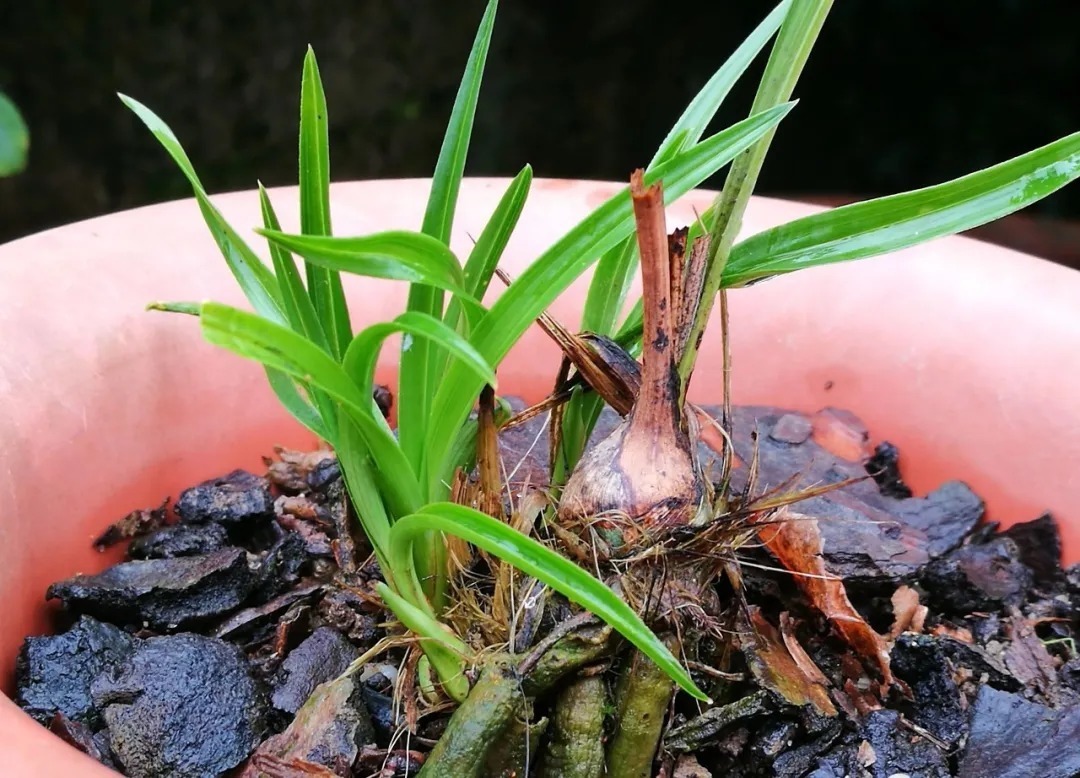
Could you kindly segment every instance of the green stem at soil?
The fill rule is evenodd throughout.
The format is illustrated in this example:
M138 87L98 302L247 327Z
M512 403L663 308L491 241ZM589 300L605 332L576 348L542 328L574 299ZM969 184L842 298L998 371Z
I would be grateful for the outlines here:
M538 760L540 742L548 727L548 719L544 718L533 722L526 712L519 709L524 715L515 715L489 754L483 774L489 778L520 778L530 775L532 767Z
M420 778L480 778L492 746L498 742L522 700L521 687L510 657L500 654L488 660L478 680L466 699L453 715L443 735L429 755L419 774Z
M646 657L635 649L624 668L617 690L616 728L607 749L608 778L649 778L652 774L652 768L663 727L665 715L675 688L671 678ZM671 635L664 639L670 649L677 650L677 640Z
M452 716L443 735L430 754L419 774L419 778L478 778L485 774L484 769L493 747L505 733L515 715L524 715L526 698L539 696L549 691L564 677L608 655L617 644L613 630L606 625L580 629L559 639L521 674L515 667L516 658L500 653L487 660L478 680L465 700Z
M775 132L775 127L733 161L723 188L714 205L715 217L710 229L710 242L705 281L700 302L679 367L679 373L684 385L692 373L702 335L712 310L717 293L721 287L724 268L742 223L742 219ZM751 114L766 110L787 101L791 95L832 5L832 0L794 0L787 14L772 50L754 101Z
M560 692L556 701L551 726L551 737L537 778L601 778L604 774L604 751L603 740L605 711L607 703L606 684L598 674L575 679Z

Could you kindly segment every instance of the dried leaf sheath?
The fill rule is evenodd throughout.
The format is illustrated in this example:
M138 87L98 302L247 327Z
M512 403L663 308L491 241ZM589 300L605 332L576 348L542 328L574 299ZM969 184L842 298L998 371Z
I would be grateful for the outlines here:
M689 425L680 397L677 361L681 348L677 327L683 317L681 310L685 237L678 232L669 240L666 230L661 184L644 188L641 171L637 171L630 180L641 260L644 325L641 389L626 420L608 437L585 455L566 485L559 509L560 521L567 525L595 525L615 548L632 546L655 530L694 523L702 506L703 486L691 444Z

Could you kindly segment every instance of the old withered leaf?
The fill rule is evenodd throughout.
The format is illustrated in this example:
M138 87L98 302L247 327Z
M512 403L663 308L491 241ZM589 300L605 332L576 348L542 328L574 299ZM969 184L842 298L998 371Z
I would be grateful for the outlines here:
M841 579L829 574L822 558L822 538L816 521L811 517L799 514L789 509L784 509L760 530L760 539L781 564L794 575L796 583L815 607L826 616L840 635L853 649L879 669L884 685L883 694L894 681L890 667L888 646L884 638L873 630L851 604Z
M797 656L792 653L789 647L790 642L795 642L793 636L790 641L781 638L775 627L766 620L757 606L750 606L748 610L749 623L740 642L752 673L763 686L782 697L788 702L797 706L812 705L820 714L831 717L838 713L829 696L826 678L800 647L796 650Z

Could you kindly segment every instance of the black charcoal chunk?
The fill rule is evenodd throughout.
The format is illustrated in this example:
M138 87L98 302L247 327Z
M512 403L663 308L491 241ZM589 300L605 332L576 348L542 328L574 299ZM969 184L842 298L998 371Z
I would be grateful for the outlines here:
M139 778L213 778L242 763L252 752L265 735L266 699L260 684L251 677L247 661L238 649L220 640L189 634L146 639L124 662L99 676L91 687L94 703L101 708L109 731L111 749L127 775Z
M83 615L70 630L59 635L26 638L16 661L16 702L30 715L43 724L47 723L58 713L75 722L84 722L95 728L100 724L99 713L93 704L90 693L91 683L102 670L121 661L131 653L137 641L117 627Z

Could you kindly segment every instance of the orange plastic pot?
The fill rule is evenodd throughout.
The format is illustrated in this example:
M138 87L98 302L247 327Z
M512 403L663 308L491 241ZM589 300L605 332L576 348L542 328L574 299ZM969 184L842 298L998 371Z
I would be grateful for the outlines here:
M24 636L49 631L51 612L43 593L52 580L103 568L118 557L93 551L91 541L106 525L135 507L152 506L193 482L239 467L258 468L273 445L304 446L314 441L277 406L258 367L204 344L191 318L143 312L149 301L212 299L240 303L240 296L191 199L129 211L48 231L0 247L0 593L0 673L10 694L13 660ZM957 237L863 263L811 270L732 293L734 400L812 411L829 405L851 409L865 420L874 437L899 444L905 474L916 490L928 490L947 479L964 479L987 500L990 517L1009 525L1051 509L1063 523L1066 562L1080 559L1080 418L1073 379L1080 373L1080 274L1041 260ZM504 264L513 275L622 184L538 180ZM335 231L342 235L419 225L428 182L400 180L335 184L332 195ZM4 775L16 778L110 774L48 733L0 694L0 745ZM551 388L558 352L540 331L530 331L500 371L501 391L536 399ZM453 243L466 252L509 182L474 178L463 189ZM402 311L406 290L402 284L352 279L348 287L357 326ZM814 206L757 198L746 217L746 234L820 210ZM714 330L706 341L692 393L698 400L718 401L720 382L719 344ZM238 192L215 200L237 228L260 224L256 196ZM686 197L670 209L669 225L689 223L712 199L702 191ZM586 286L582 280L551 311L570 326L575 326ZM296 191L273 192L280 212L295 211ZM380 367L383 381L393 377L395 354L388 348Z

